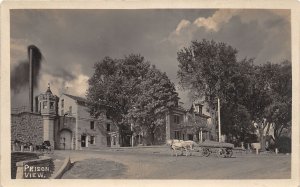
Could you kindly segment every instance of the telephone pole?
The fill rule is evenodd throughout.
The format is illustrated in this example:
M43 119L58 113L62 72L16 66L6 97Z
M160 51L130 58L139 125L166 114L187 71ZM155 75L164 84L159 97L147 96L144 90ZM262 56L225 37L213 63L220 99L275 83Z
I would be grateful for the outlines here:
M220 108L220 100L218 97L218 128L219 138L219 142L221 142L221 123Z

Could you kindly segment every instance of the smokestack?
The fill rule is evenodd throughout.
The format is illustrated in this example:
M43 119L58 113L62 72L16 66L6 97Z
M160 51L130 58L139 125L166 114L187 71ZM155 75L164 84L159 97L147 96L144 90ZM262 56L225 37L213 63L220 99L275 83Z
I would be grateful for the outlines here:
M33 112L33 50L31 46L29 48L28 46L29 60L29 100L30 108L30 112Z

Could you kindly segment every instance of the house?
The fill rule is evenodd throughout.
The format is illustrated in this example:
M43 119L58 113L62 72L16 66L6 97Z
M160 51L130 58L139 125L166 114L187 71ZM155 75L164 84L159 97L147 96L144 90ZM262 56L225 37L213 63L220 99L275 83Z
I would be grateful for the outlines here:
M208 139L212 139L212 134L213 124L212 124L209 116L203 113L204 108L202 107L205 105L198 103L194 103L189 110L187 110L180 106L170 109L166 114L166 139L192 140L195 141L203 141Z

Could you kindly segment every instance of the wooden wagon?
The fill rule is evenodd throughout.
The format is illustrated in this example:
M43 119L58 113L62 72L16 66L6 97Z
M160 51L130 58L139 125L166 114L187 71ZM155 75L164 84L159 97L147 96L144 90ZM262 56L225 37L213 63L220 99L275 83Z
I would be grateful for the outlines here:
M206 142L198 143L194 148L195 151L200 153L202 157L203 156L208 157L209 155L214 154L218 156L219 157L228 158L232 156L233 152L234 145L230 143L219 142L211 141L204 141Z

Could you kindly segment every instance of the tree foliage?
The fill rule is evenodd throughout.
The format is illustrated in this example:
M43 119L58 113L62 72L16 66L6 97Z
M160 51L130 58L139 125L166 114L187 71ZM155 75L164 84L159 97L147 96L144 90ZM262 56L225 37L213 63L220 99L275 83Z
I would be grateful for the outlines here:
M132 54L122 59L114 59L107 57L95 64L95 72L89 80L89 88L87 94L87 98L90 104L89 105L90 113L96 117L101 114L103 107L106 109L108 115L119 127L128 129L132 123L134 124L136 130L144 130L153 136L154 133L162 123L166 109L177 105L178 99L174 84L170 81L166 74L158 70L155 66L151 66L149 62L146 62L142 56Z
M236 56L239 51L224 43L219 43L212 41L203 40L201 41L193 41L190 46L182 49L178 52L179 69L177 74L183 89L188 90L196 98L205 100L213 111L217 110L217 98L221 99L221 114L222 132L229 136L233 136L242 141L250 134L254 132L253 126L253 122L262 124L261 129L269 128L272 123L275 127L275 131L278 138L283 128L287 128L291 119L291 69L290 62L286 61L279 64L266 63L262 65L254 65L254 59L245 59L238 61ZM217 118L216 114L214 111L210 116Z

